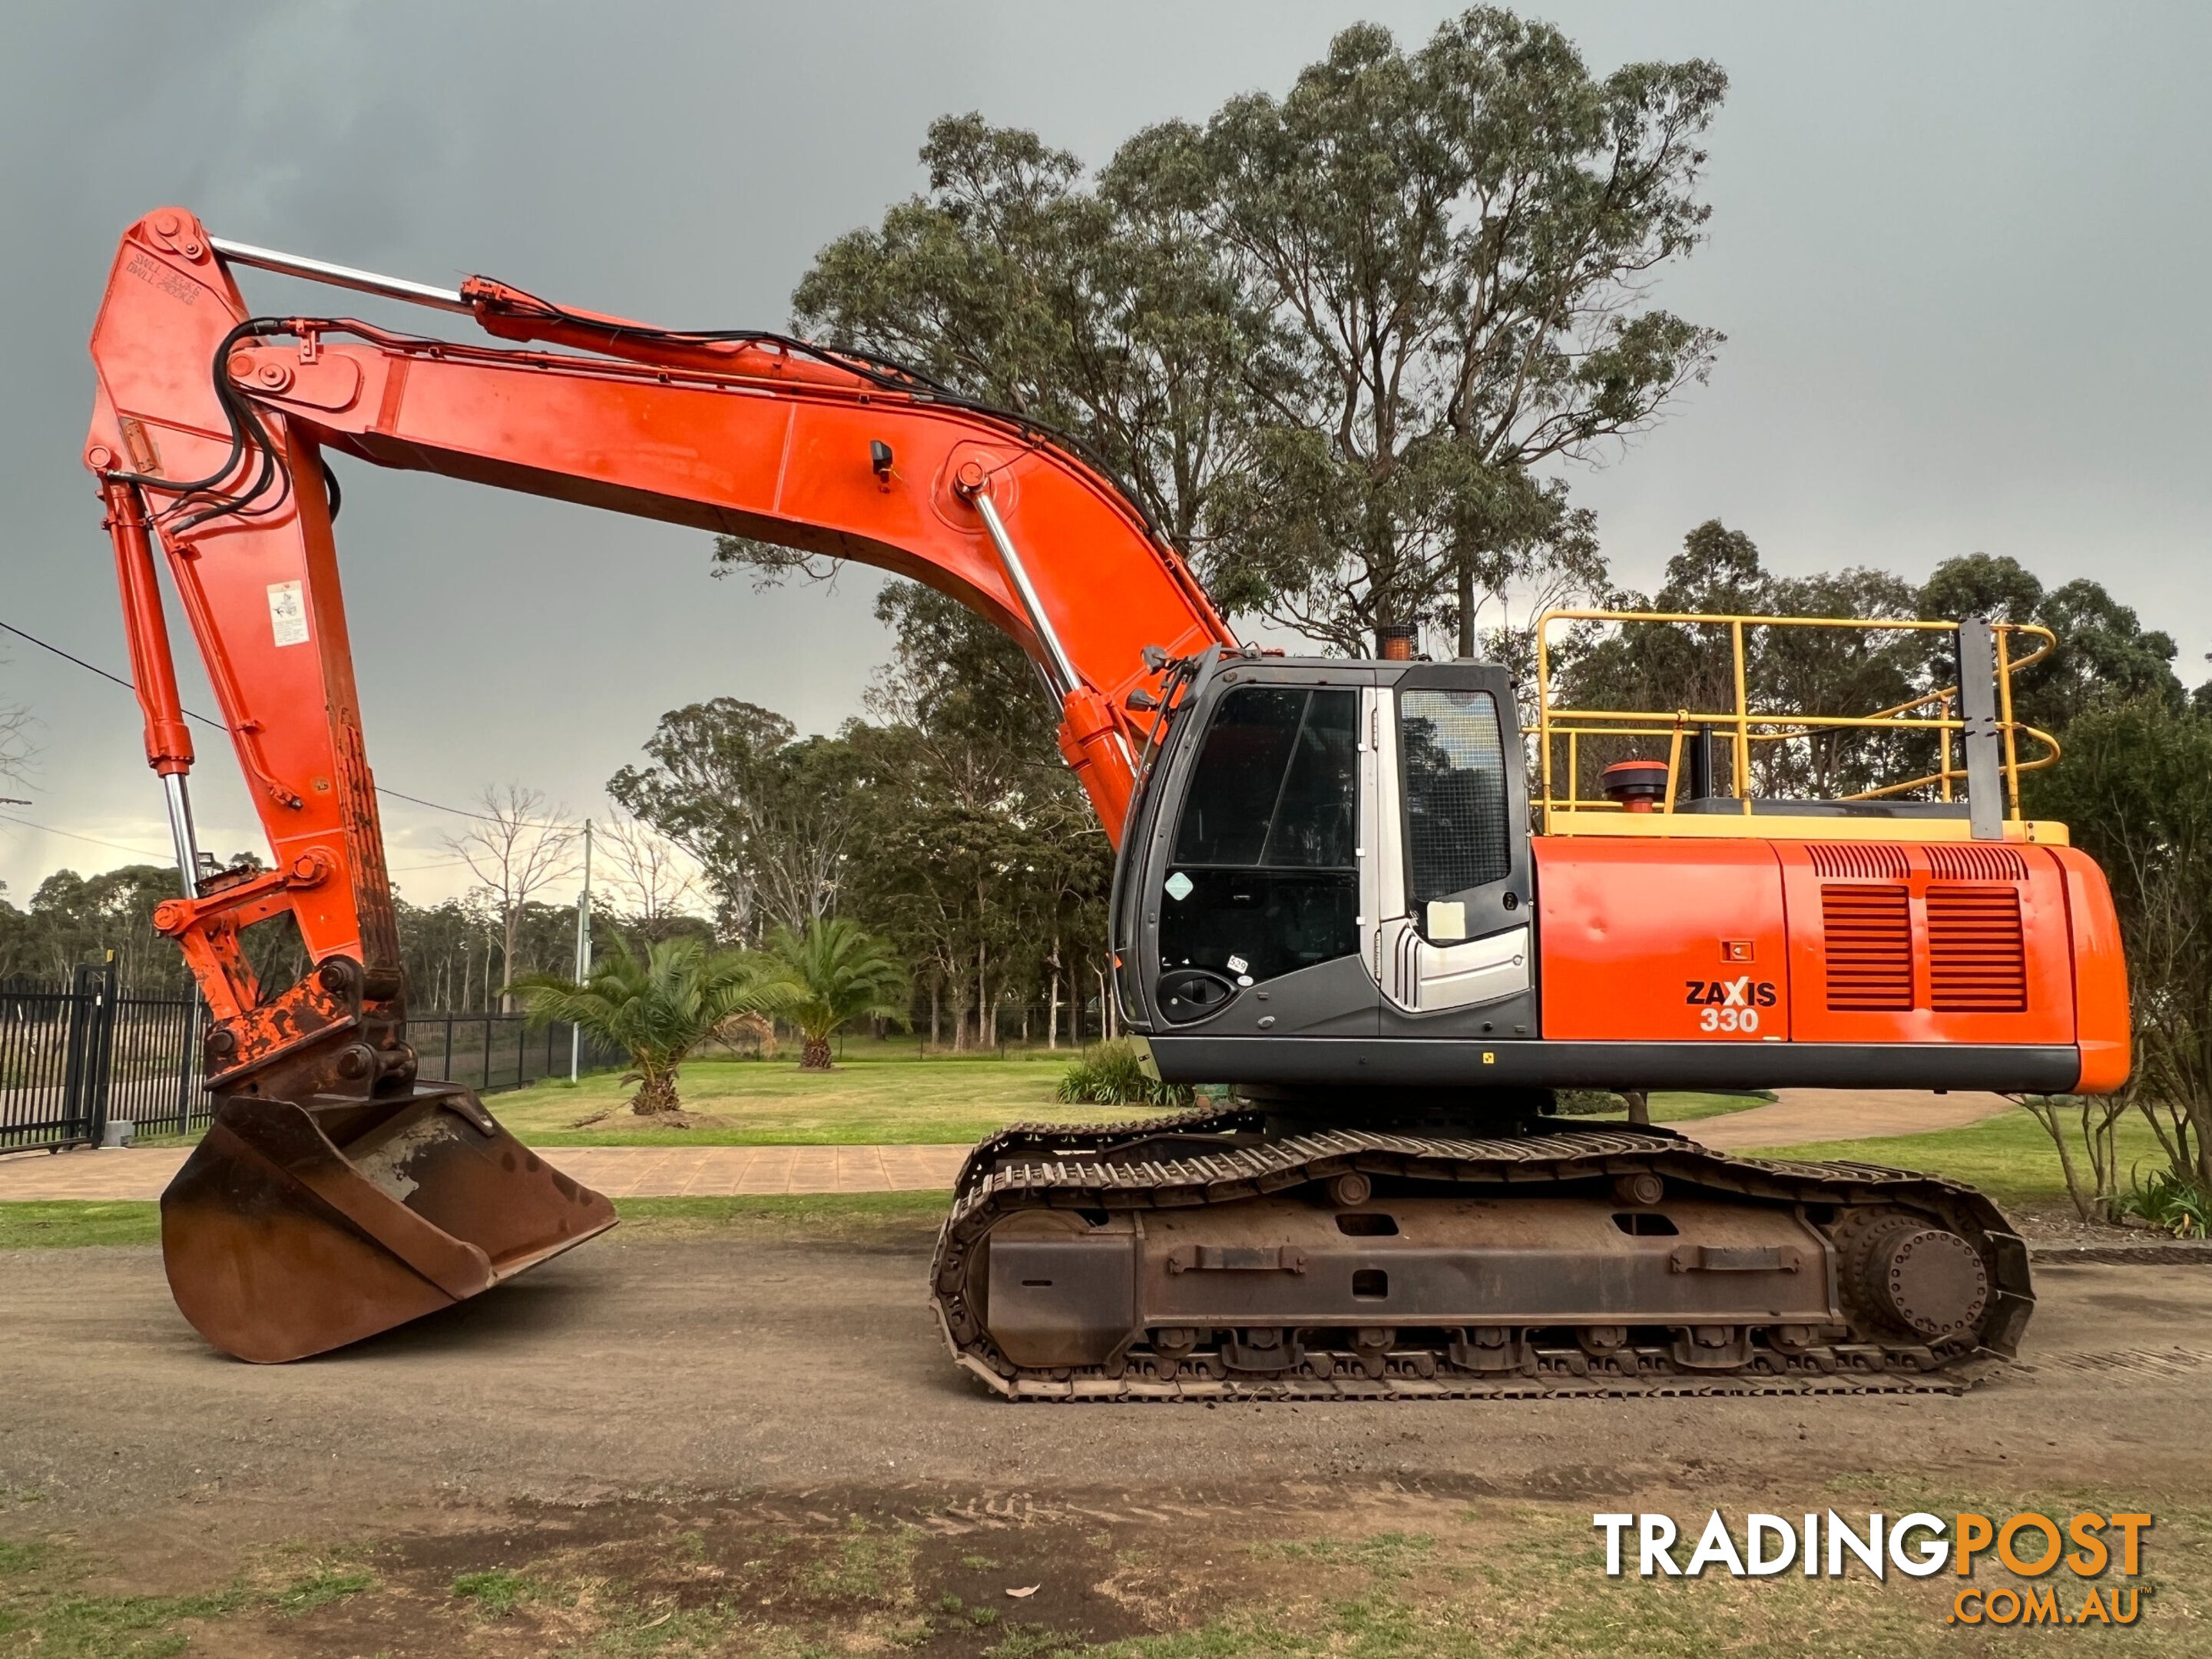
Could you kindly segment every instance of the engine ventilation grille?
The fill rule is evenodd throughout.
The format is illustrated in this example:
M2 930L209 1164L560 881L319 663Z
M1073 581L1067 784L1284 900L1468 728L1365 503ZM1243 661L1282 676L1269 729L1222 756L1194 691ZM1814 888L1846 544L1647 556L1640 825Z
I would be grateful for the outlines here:
M1907 878L1909 868L1905 853L1899 847L1878 843L1814 842L1808 847L1814 872L1823 878L1856 878L1903 882Z
M1911 931L1908 888L1902 885L1824 885L1821 890L1828 1009L1834 1012L1909 1011L1913 1006ZM1887 849L1846 847L1833 849L1843 852L1881 852Z
M2018 850L1999 844L1933 844L1923 848L1934 878L1938 880L1971 882L2026 881L2028 873L2026 860Z
M2011 887L1930 887L1927 896L1932 1009L1939 1012L2020 1013L2027 1009L2026 966L2019 892Z

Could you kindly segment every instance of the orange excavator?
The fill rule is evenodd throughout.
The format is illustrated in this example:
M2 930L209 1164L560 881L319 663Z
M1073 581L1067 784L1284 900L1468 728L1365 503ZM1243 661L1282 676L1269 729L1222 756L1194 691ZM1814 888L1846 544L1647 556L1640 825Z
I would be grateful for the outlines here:
M1109 939L1119 1016L1162 1079L1232 1085L1212 1106L1124 1125L1016 1127L975 1147L961 1175L931 1268L933 1305L955 1363L1010 1398L1169 1398L1952 1389L2017 1346L2033 1305L2023 1243L1984 1196L1948 1180L1869 1166L1732 1159L1668 1129L1560 1115L1559 1091L1797 1085L2100 1093L2130 1069L2125 975L2106 884L2059 826L2021 817L2018 776L2054 748L2013 717L2011 676L2049 637L1975 619L1915 624L1956 650L1958 684L1863 718L1756 710L1745 692L1746 640L1850 620L1565 613L1541 630L1534 728L1499 667L1416 659L1402 638L1370 661L1289 658L1240 643L1139 504L1072 441L881 360L763 332L682 332L561 307L481 276L449 291L218 239L186 210L159 210L124 235L92 339L98 390L86 449L112 540L150 765L162 780L185 891L158 911L206 996L212 1126L162 1199L164 1262L179 1308L218 1348L259 1362L325 1352L466 1298L615 1224L613 1207L514 1139L466 1088L420 1076L339 587L329 452L857 560L930 584L1017 639L1060 704L1060 742L1116 849ZM1547 639L1556 624L1708 631L1736 665L1731 708L1641 713L1556 707ZM167 566L273 850L273 866L201 876L185 780L195 758L176 690L157 567ZM1760 757L1841 728L1941 754L1924 775L1838 801L1759 798ZM255 315L233 279L248 266L459 314L501 344L405 334L349 318ZM296 985L258 983L240 930L289 912L313 966ZM1592 757L1663 743L1668 758L1615 761L1586 796Z

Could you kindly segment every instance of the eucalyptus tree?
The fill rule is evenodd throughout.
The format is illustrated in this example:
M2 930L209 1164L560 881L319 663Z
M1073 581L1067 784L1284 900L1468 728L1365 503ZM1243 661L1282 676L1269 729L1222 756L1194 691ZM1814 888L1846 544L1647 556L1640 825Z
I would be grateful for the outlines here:
M899 582L881 595L877 614L894 629L894 656L872 687L868 702L879 723L849 732L867 775L847 890L854 911L887 931L915 964L930 1001L932 1040L939 1037L942 1004L949 999L953 1047L978 1044L995 1042L998 1012L1010 993L1055 993L1085 983L1103 927L1103 902L1111 868L1106 839L1052 740L1055 714L1022 650L987 623L933 590Z
M0 703L0 779L26 787L29 781L28 769L35 750L30 738L33 718L27 705Z
M773 925L802 927L835 910L854 821L858 762L849 744L839 738L799 737L792 721L778 713L736 698L720 697L666 713L644 745L649 765L622 768L606 785L610 797L698 863L716 902L721 931L733 939L752 943Z
M957 392L1023 415L1069 435L1132 488L1169 540L1187 550L1203 539L1213 483L1249 462L1247 382L1262 347L1267 318L1218 257L1208 174L1173 135L1139 133L1091 180L1078 158L1024 130L994 127L972 112L933 121L920 153L929 190L890 208L878 228L855 230L823 248L793 295L795 325L831 344L868 349L907 362ZM723 556L773 566L797 562L723 538Z
M1259 395L1258 465L1224 492L1212 580L1223 598L1353 652L1380 628L1450 619L1462 648L1471 648L1479 603L1574 530L1563 489L1530 477L1546 463L1591 456L1651 425L1685 385L1705 378L1722 337L1645 302L1653 274L1698 246L1710 210L1697 194L1706 155L1699 144L1727 90L1724 73L1707 61L1633 64L1595 77L1559 30L1483 7L1447 22L1411 53L1375 24L1346 29L1280 99L1258 93L1234 100L1183 140L1212 179L1211 218L1239 285L1267 304L1274 356Z
M922 150L929 189L824 248L793 295L796 325L827 341L906 360L951 388L1066 431L1121 475L1227 608L1261 615L1346 652L1365 651L1378 625L1438 624L1465 653L1516 590L1533 599L1602 586L1591 525L1547 466L1596 454L1648 428L1710 365L1721 336L1647 303L1649 283L1703 237L1701 138L1725 94L1726 76L1711 63L1634 64L1596 77L1559 30L1486 7L1448 22L1411 53L1372 24L1345 30L1280 99L1261 93L1232 100L1205 123L1168 122L1133 134L1095 174L1035 134L963 115L935 122ZM718 556L774 574L817 567L799 556L724 538Z
M2052 769L2028 777L2028 805L2034 814L2066 822L2076 843L2094 856L2110 880L2126 949L2136 1060L2129 1095L2157 1134L2172 1178L2205 1203L2212 1202L2212 715L2185 708L2172 696L2157 690L2095 702L2064 730L2064 755Z
M567 879L576 869L574 828L565 821L565 809L550 808L543 793L510 782L502 789L488 786L480 792L469 828L447 838L447 846L459 856L482 886L486 902L499 918L501 945L501 976L511 981L524 970L526 960L522 947L529 909L540 894Z
M2050 589L2012 557L1977 552L1939 564L1920 593L1924 614L1942 619L1977 614L1997 621L2039 623L2051 628L2058 640L2053 653L2020 675L2014 691L2018 718L2056 733L2089 708L2135 699L2154 698L2178 709L2185 699L2172 664L2179 652L2170 634L2142 627L2138 613L2093 580L2081 577Z

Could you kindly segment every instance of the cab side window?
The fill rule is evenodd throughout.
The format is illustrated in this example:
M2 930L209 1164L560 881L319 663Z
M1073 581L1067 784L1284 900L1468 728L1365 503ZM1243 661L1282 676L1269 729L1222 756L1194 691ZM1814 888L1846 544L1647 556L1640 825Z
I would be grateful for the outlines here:
M1512 870L1504 754L1496 699L1488 691L1418 689L1400 694L1409 896L1415 907L1504 879Z

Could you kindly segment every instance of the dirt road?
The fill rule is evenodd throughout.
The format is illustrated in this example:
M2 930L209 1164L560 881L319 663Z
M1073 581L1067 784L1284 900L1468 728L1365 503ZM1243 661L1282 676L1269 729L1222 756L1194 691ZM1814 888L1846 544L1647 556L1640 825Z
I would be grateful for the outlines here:
M1187 1626L1231 1596L1289 1591L1251 1552L1282 1531L1452 1539L1511 1515L1551 1515L1570 1553L1583 1550L1591 1510L1760 1504L1878 1508L2055 1491L2104 1492L2143 1509L2194 1501L2212 1478L2203 1425L2212 1406L2212 1268L2100 1267L2045 1269L2026 1364L1966 1396L1240 1406L1010 1406L983 1395L947 1364L922 1300L926 1239L905 1235L872 1248L622 1241L618 1234L447 1314L314 1363L256 1369L212 1354L173 1311L151 1249L32 1250L0 1255L0 1540L35 1532L118 1563L100 1583L171 1594L224 1580L276 1546L337 1552L382 1588L339 1608L225 1627L215 1652L446 1653L483 1619L447 1588L531 1560L541 1585L567 1559L572 1583L630 1583L635 1624L690 1602L671 1540L693 1540L697 1571L769 1573L775 1550L819 1549L773 1577L836 1585L862 1539L902 1540L905 1618L938 1618L913 1651L984 1652L970 1626L928 1611L1038 1582L1057 1587L1031 1602L990 1604L1091 1638ZM890 1603L822 1592L790 1615L881 1631ZM1126 1556L1174 1579L1121 1601L1106 1593ZM501 1652L563 1650L549 1591L535 1640ZM746 1608L781 1618L784 1590L765 1582ZM762 1626L736 1645L697 1651L777 1652Z
M40 1489L56 1513L98 1516L172 1502L327 1503L335 1513L446 1497L572 1503L635 1495L823 1484L971 1483L1011 1490L1114 1482L1164 1490L1231 1475L1284 1480L1468 1477L1502 1489L1613 1491L1692 1472L1755 1480L1805 1457L1826 1471L1892 1467L1979 1470L2033 1450L2051 1479L2192 1480L2212 1476L2197 1430L2212 1400L2212 1269L2096 1267L2045 1269L2027 1368L1963 1397L1395 1404L1386 1407L1010 1407L983 1395L948 1364L923 1303L923 1249L623 1243L618 1234L458 1309L334 1356L283 1368L252 1368L215 1355L176 1314L150 1249L12 1252L0 1258L0 1395L9 1422L0 1439L0 1485ZM2130 1404L2124 1421L2106 1408L2122 1379ZM2130 1357L2118 1367L2084 1358L2110 1352Z

